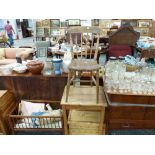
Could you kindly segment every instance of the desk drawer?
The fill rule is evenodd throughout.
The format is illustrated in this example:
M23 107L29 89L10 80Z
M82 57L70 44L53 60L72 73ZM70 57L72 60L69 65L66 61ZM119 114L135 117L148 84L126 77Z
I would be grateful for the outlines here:
M128 95L114 94L108 94L109 100L112 102L123 103L134 104L132 103L137 104L148 104L150 97L148 96L144 96L132 95Z
M110 123L109 126L109 130L122 130L135 129L143 129L143 124L141 123L129 123L125 122L127 123Z
M110 107L109 110L108 118L111 119L127 119L136 120L134 119L139 120L143 120L145 113L145 107Z

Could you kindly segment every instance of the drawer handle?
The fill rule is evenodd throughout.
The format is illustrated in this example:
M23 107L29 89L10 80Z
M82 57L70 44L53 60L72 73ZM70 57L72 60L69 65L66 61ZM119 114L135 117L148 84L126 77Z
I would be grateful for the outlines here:
M125 124L121 126L125 128L127 128L131 126L129 124Z

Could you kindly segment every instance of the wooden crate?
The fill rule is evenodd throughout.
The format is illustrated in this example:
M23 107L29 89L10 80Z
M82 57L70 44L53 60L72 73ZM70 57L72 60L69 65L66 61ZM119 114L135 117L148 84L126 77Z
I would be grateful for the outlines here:
M68 119L69 133L71 135L99 135L102 131L99 130L100 120L101 119L100 116L100 112L88 111L71 110L70 110ZM103 135L105 132L105 125L103 125Z
M12 93L8 91L0 91L0 132L4 134L10 134L11 132L11 131L8 120L8 115L14 107L16 105L16 101L14 96L13 93Z

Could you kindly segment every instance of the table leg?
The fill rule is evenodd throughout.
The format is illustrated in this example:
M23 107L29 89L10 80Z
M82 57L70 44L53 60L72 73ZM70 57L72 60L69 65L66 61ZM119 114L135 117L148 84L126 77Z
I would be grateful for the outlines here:
M66 106L62 106L63 113L64 125L64 131L65 135L66 135L70 134L68 132L67 119L67 111L65 107Z

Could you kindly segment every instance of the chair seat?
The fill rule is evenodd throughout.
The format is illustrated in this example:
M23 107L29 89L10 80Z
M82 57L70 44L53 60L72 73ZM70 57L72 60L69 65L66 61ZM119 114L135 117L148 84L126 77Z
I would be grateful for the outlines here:
M73 60L72 61L70 65L69 64L69 68L70 70L85 71L92 71L99 70L100 67L99 64L96 63L98 62L92 59L75 59Z

